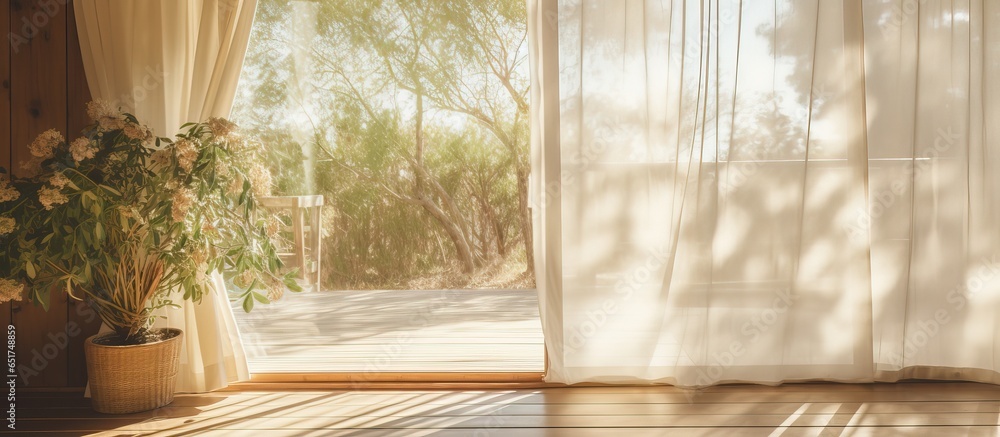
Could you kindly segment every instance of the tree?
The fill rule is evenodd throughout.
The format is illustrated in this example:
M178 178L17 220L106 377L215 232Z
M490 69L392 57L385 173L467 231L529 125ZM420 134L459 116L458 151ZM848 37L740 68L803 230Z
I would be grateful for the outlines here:
M527 188L529 176L527 102L528 85L525 8L521 0L494 2L412 0L301 2L262 0L237 106L238 121L248 120L275 143L276 162L288 163L302 157L309 160L309 147L320 149L329 169L318 169L319 188L339 214L355 214L337 232L349 226L354 234L337 234L338 251L353 247L352 256L372 262L368 269L382 270L379 244L392 245L399 255L410 257L404 264L417 269L453 259L462 272L469 273L492 260L521 254L510 249L522 245L530 274L533 263ZM279 169L278 186L302 192L301 168ZM315 133L309 144L290 134L305 117ZM396 236L427 239L424 244L405 243ZM411 211L409 221L394 221L388 217L403 217L404 211ZM289 112L307 114L290 123ZM342 267L355 271L367 271L359 265ZM423 251L423 259L407 251ZM443 251L442 238L452 250ZM311 91L303 92L303 79ZM304 24L303 13L313 22ZM255 104L240 106L240 100Z

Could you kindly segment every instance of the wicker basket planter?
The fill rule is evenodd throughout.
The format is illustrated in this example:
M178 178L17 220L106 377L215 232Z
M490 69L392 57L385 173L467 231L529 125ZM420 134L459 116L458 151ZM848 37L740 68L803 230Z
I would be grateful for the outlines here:
M120 346L108 346L94 343L94 340L110 334L99 334L86 339L85 349L91 396L92 406L96 412L112 414L122 414L150 410L169 404L173 400L178 366L182 332L177 329L163 329L177 334L172 337L162 341L138 345Z

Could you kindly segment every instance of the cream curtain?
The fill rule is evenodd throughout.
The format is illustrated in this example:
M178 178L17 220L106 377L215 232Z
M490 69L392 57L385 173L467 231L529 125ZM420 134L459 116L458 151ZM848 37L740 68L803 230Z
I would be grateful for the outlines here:
M1000 383L1000 259L1000 163L1000 3L990 0L955 2L864 2L869 152L869 220L856 214L851 230L871 223L872 278L876 377L880 379L911 377L966 379Z
M115 101L151 127L158 135L173 136L184 122L204 120L212 116L228 116L232 106L256 7L256 0L75 0L74 4L85 70L93 97ZM179 328L185 332L177 385L177 392L204 392L224 387L231 382L248 379L249 375L245 356L221 275L211 276L215 291L204 297L200 305L175 299L182 307L165 311L158 325Z
M1000 45L1000 6L987 0L830 0L528 0L532 71L532 125L533 185L538 281L549 360L548 382L659 382L691 387L738 381L765 383L799 380L866 381L919 377L998 381L1000 302L999 176L990 170L1000 159L997 116Z

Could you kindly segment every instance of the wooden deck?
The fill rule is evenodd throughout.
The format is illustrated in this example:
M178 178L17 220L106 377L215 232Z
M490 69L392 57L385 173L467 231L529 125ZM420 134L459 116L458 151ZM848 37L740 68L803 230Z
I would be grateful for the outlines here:
M252 373L331 372L542 372L544 365L543 342L537 302L537 293L533 290L445 290L407 291L339 291L287 293L283 299L269 305L257 305L249 315L238 307L234 309Z
M1000 387L973 383L902 383L898 384L793 384L777 387L753 386L723 386L692 392L669 387L586 387L514 390L273 391L229 392L178 396L172 404L159 410L111 417L92 412L80 394L21 393L16 403L18 434L123 436L128 435L280 436L496 436L500 437L709 436L1000 436Z

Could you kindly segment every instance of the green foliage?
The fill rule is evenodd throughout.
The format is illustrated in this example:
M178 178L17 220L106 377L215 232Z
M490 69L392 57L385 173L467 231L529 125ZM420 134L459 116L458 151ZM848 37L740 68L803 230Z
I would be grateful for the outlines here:
M71 146L54 130L42 134L30 148L35 157L26 177L0 180L0 191L14 189L17 197L4 202L0 217L14 220L12 232L0 235L0 261L6 286L25 287L32 302L45 306L54 287L65 289L71 296L84 299L125 343L140 337L148 327L155 309L174 304L174 289L186 300L199 301L210 288L207 275L216 270L225 272L246 288L241 297L244 302L264 299L256 290L268 290L270 297L277 297L287 288L299 290L290 275L279 274L281 263L271 239L274 233L273 219L257 207L257 197L268 193L270 181L259 146L241 135L233 124L221 118L183 126L187 130L174 139L156 138L130 114L114 111L108 103L93 102L87 110L95 120Z
M479 267L510 257L527 262L525 235L530 235L530 222L526 221L526 182L528 166L526 11L523 0L503 0L494 2L414 0L295 2L284 0L262 0L259 9L233 116L266 141L277 193L290 195L323 194L326 199L322 261L326 285L339 288L393 288L431 272L461 268L460 246L468 246L472 263Z

